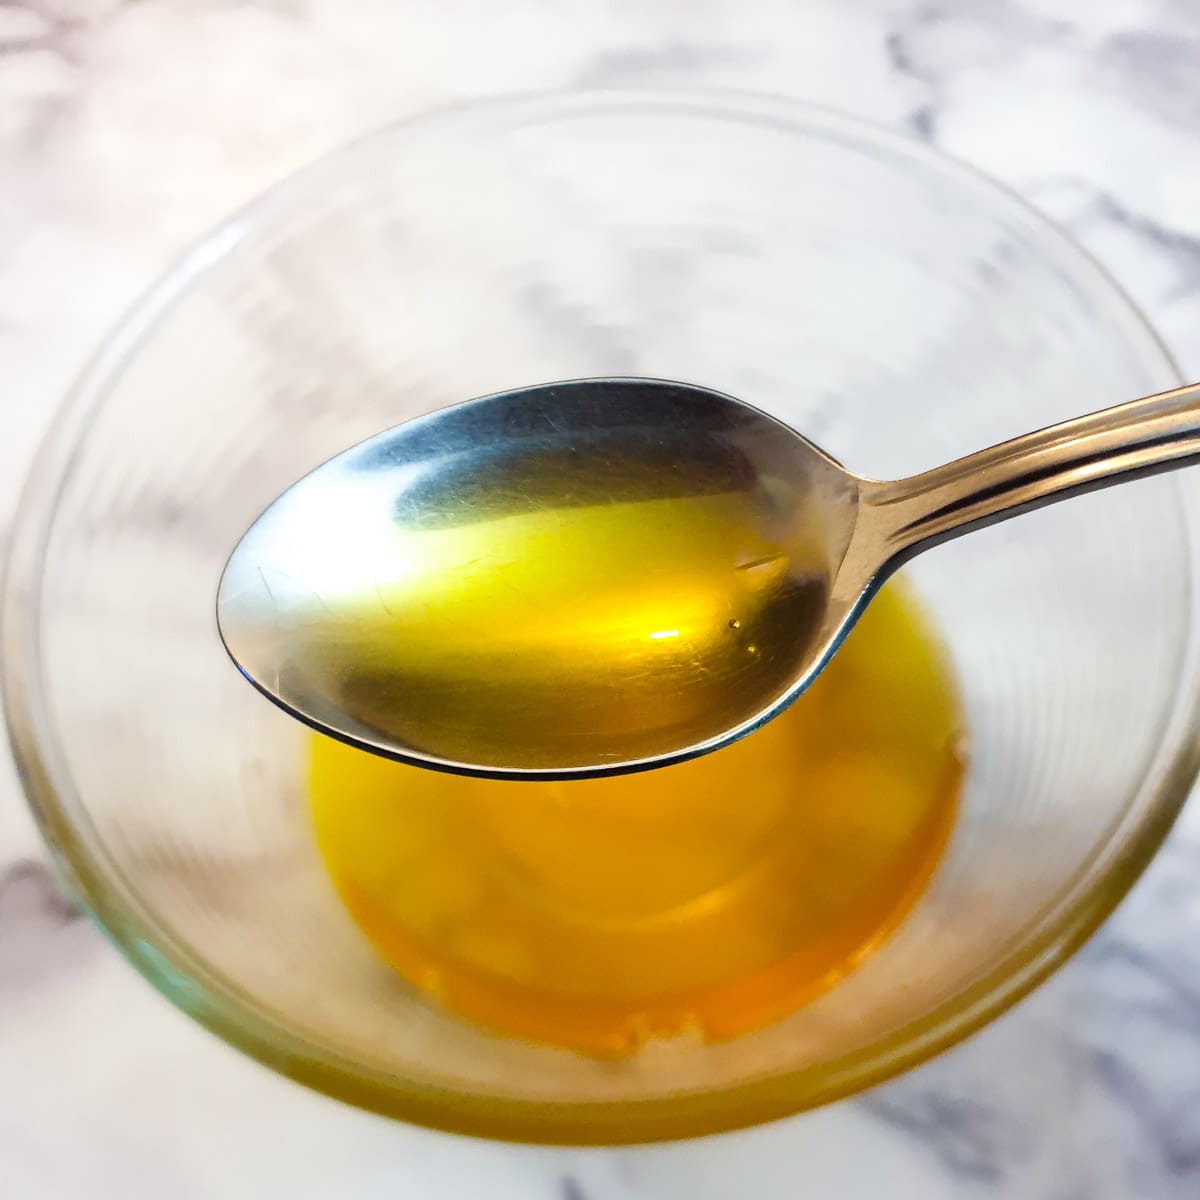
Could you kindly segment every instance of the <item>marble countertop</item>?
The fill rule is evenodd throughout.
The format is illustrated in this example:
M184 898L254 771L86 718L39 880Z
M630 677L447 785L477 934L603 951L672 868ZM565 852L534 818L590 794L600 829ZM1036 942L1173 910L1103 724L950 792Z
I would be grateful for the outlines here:
M912 132L1004 179L1081 238L1150 314L1192 378L1200 368L1200 3L1176 0L518 0L0 0L0 550L4 545L22 474L64 388L121 310L195 233L289 170L352 135L457 96L553 86L708 85L772 91L824 102ZM148 989L54 885L7 756L0 752L0 1197L118 1200L353 1196L516 1200L781 1200L795 1196L1005 1200L1182 1200L1200 1195L1200 806L1194 802L1129 900L1069 966L1002 1020L930 1065L858 1099L745 1134L668 1147L586 1152L506 1147L430 1134L361 1114L287 1083L211 1038Z

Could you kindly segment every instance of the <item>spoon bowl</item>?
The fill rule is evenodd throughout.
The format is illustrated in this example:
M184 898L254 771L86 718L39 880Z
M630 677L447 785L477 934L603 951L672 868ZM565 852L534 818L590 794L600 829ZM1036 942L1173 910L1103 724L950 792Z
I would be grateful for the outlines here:
M446 771L497 777L594 777L659 767L710 752L754 730L802 692L828 660L876 586L905 558L928 545L1068 495L1188 462L1200 449L1200 387L1180 388L1039 431L906 480L886 484L858 477L784 423L730 396L698 386L652 379L578 379L507 391L446 408L375 436L326 462L286 491L254 524L230 556L218 590L218 622L226 649L248 679L282 708L321 731L374 753Z
M289 713L368 750L428 766L476 774L601 775L687 759L748 733L800 692L831 652L869 583L845 562L857 515L859 480L777 419L728 396L700 387L648 379L598 379L523 388L453 406L389 430L328 461L283 494L255 523L231 556L219 589L218 610L224 644L247 677Z

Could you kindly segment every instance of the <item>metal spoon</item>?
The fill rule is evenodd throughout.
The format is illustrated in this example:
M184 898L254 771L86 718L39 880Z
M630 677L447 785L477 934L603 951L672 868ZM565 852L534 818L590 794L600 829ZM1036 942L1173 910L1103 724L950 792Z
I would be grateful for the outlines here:
M220 583L217 608L221 636L234 662L258 689L301 721L363 749L427 767L496 778L587 778L661 766L714 750L752 731L796 698L827 662L877 587L903 560L937 542L1076 493L1187 463L1200 453L1200 384L1154 395L1026 435L908 479L882 483L853 475L787 425L729 396L692 385L645 379L596 379L535 386L473 400L408 422L347 450L297 482L263 513L234 550Z

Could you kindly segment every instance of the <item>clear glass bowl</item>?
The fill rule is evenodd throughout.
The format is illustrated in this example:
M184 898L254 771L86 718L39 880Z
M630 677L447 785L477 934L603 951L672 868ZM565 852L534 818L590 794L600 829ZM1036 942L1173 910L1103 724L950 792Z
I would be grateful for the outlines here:
M126 955L172 1000L223 1037L294 1078L367 1108L446 1129L541 1142L635 1141L712 1132L791 1113L877 1082L943 1048L1003 1009L1066 958L1117 903L1162 839L1196 774L1198 649L1195 613L1200 486L1194 474L1162 476L1028 515L928 553L905 570L946 641L962 690L971 747L961 818L941 867L903 926L844 981L784 1021L724 1044L654 1046L618 1064L488 1034L428 1005L375 957L336 900L311 842L302 779L304 731L266 702L230 667L215 633L214 592L228 549L283 486L349 443L436 406L523 383L586 375L639 374L698 381L771 409L863 474L897 477L1051 421L1174 384L1173 365L1131 305L1085 255L1009 193L926 149L836 115L776 101L732 95L560 95L467 107L394 128L334 155L268 194L206 238L129 315L71 396L33 472L15 534L3 610L3 679L11 734L32 804L68 878Z

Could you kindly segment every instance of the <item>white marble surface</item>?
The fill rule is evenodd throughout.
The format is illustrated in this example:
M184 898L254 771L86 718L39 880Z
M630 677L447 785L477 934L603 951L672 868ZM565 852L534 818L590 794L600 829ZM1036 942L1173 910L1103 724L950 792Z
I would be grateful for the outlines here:
M1075 231L1150 313L1191 375L1200 368L1200 3L1176 0L511 0L0 0L0 548L4 543L22 472L63 388L121 309L191 236L280 175L347 137L454 96L548 86L709 84L767 90L814 99L905 128L1001 177ZM504 1147L427 1134L357 1113L286 1083L201 1032L143 984L53 886L7 759L0 760L0 1196L13 1198L472 1197L530 1200L781 1200L795 1196L1005 1200L1183 1200L1200 1195L1200 807L1194 803L1131 898L1074 962L1007 1017L942 1059L865 1097L762 1130L683 1146L589 1153Z

